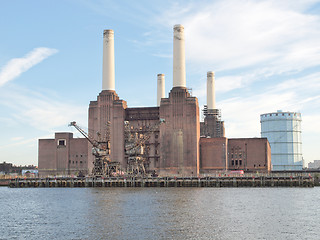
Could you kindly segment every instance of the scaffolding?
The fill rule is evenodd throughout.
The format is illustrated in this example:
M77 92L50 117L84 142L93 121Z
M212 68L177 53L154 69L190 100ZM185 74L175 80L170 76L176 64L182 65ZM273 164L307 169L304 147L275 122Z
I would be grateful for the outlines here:
M209 109L208 110L207 105L204 105L203 111L204 121L203 127L201 135L203 135L207 137L224 137L224 124L222 120L221 119L221 110L219 109Z

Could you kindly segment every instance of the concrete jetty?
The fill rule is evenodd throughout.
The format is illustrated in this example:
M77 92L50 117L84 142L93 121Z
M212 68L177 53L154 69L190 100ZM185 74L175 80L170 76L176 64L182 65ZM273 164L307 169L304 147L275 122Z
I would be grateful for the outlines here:
M81 187L150 187L218 187L216 188L225 187L314 187L314 182L313 178L304 176L282 176L274 177L270 176L250 177L236 176L238 177L230 176L226 176L224 177L121 177L99 178L86 177L84 178L58 177L54 178L18 178L10 180L9 187L14 188L33 188L44 187L48 188L57 187L68 187L72 188Z

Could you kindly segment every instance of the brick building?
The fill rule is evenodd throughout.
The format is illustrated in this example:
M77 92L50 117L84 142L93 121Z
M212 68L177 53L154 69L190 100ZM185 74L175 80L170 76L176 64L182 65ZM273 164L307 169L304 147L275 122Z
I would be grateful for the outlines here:
M115 90L114 61L114 34L112 30L105 30L103 36L103 69L102 90L95 101L90 102L88 114L88 127L90 136L95 136L98 131L101 137L106 135L108 122L108 131L111 151L110 158L120 163L122 170L126 169L128 161L125 150L125 122L139 134L149 129L153 129L146 143L146 167L160 175L165 176L172 175L195 176L201 173L211 173L217 170L239 169L250 170L261 170L266 171L270 170L270 147L266 139L225 139L224 123L221 119L220 112L215 106L214 87L214 72L207 72L207 104L205 108L205 117L204 122L200 123L198 99L190 94L186 86L184 39L184 26L175 24L173 40L173 86L167 99L164 95L164 74L157 74L158 98L156 107L129 108L126 101L119 98ZM94 156L90 153L92 146L84 139L73 139L72 133L56 133L55 139L39 139L39 175L73 174L81 171L86 174L92 172ZM161 119L166 122L160 125Z
M88 174L88 157L91 153L91 150L88 155L88 141L84 138L73 138L73 133L55 133L55 139L39 139L38 167L40 176L55 175L69 175Z

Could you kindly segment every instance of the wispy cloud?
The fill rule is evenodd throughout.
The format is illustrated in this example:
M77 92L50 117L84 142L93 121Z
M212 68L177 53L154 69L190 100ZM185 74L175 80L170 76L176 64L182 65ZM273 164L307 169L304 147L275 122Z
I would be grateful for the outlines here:
M14 141L19 141L25 138L23 137L13 137L9 140Z
M87 123L86 114L87 106L83 106L73 103L69 100L65 100L58 96L50 93L41 93L21 88L16 87L0 91L0 103L11 109L13 113L8 113L8 117L12 118L13 122L19 123L26 125L31 126L35 129L50 132L66 130L69 122L75 120L85 124Z
M302 112L302 125L305 126L303 134L312 134L320 132L320 127L318 123L319 119L320 100L319 85L320 73L318 74L312 74L292 80L292 79L283 82L263 91L258 92L255 94L251 92L251 94L228 99L218 102L217 104L222 110L223 119L226 121L226 132L229 137L237 137L244 136L248 137L256 136L260 136L260 129L259 116L264 113L273 112L279 109L293 111L297 111ZM315 89L312 91L309 89Z
M43 47L39 47L34 49L23 57L21 58L16 58L12 59L1 69L0 74L0 87L8 82L13 80L18 77L24 72L25 72L37 64L38 64L50 56L58 52L56 51L58 50Z
M278 1L228 0L226 1L216 1L198 4L198 2L186 7L174 5L157 18L161 24L172 25L176 23L181 23L185 25L186 43L186 53L187 59L198 66L201 66L201 71L205 71L209 69L216 70L225 70L254 67L260 64L268 68L269 71L279 73L299 69L299 70L319 64L320 58L320 17L306 12L314 3L320 1L295 1L294 5L291 1Z

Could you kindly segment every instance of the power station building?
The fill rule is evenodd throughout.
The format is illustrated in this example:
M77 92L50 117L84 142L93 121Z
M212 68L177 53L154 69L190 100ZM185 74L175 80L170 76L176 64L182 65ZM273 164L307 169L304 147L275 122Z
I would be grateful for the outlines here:
M88 115L88 134L94 137L98 131L100 137L107 136L110 141L110 159L120 163L122 169L126 169L130 160L126 151L126 133L128 128L136 132L137 136L145 134L149 135L146 143L145 153L146 158L145 167L161 176L197 176L201 174L208 174L222 170L271 171L271 155L269 141L265 138L249 138L227 139L225 135L224 123L221 119L221 111L215 107L214 72L207 72L207 104L204 110L204 121L200 123L200 113L198 99L190 94L186 85L184 26L175 24L173 31L173 87L166 98L165 95L165 83L164 74L157 74L157 106L133 108L128 107L127 102L119 97L116 92L115 85L114 44L114 30L105 30L103 34L103 69L102 90L95 101L90 101ZM71 133L56 133L55 139L39 139L39 175L45 175L49 173L58 175L75 174L80 171L86 174L90 173L93 167L94 157L91 153L91 143L84 143L85 139L72 139ZM85 151L81 155L86 157L82 164L86 161L86 169L79 165L72 165L81 151ZM65 140L64 145L60 145L61 140ZM62 134L65 134L65 138L61 138Z
M298 170L302 170L303 166L302 150L301 131L301 113L293 112L285 112L278 110L277 112L267 113L260 115L261 129L261 137L267 138L270 143L271 147L271 152L272 170L277 171Z

